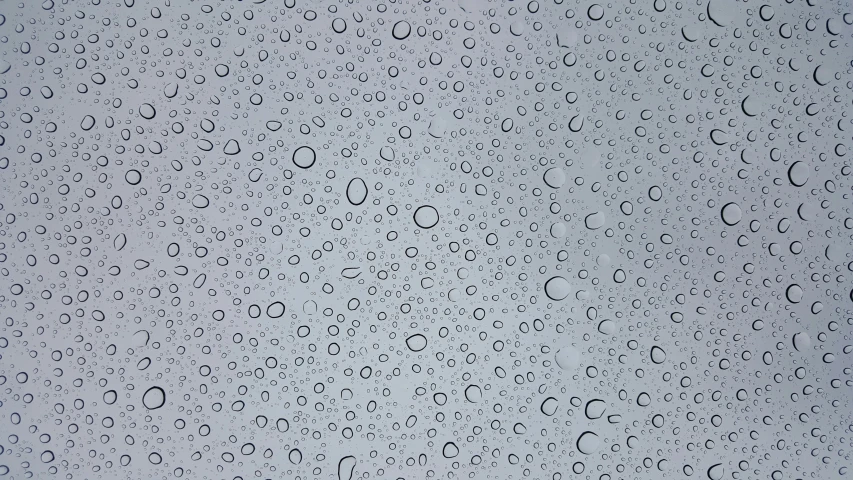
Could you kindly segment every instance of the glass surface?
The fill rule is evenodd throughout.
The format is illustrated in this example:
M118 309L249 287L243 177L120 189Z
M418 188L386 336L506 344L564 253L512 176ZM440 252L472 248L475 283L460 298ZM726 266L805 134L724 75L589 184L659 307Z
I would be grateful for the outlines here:
M0 12L0 479L642 479L779 480L847 478L852 444L853 260L853 138L853 14L850 2L701 0L374 1L5 0Z

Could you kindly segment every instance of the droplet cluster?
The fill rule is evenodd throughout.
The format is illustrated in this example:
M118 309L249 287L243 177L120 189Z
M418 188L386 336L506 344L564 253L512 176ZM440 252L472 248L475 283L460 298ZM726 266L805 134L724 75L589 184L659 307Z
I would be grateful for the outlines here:
M827 479L848 477L853 443L853 200L853 114L853 9L849 1L621 0L605 4L570 0L346 0L42 0L0 4L0 479L302 479Z

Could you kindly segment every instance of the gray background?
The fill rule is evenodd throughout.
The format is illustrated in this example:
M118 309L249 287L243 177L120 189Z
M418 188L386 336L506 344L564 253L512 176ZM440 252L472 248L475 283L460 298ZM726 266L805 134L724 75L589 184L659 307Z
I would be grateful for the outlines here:
M851 227L850 196L851 11L849 2L631 1L596 4L558 0L499 2L106 1L62 2L0 2L0 318L0 476L7 478L538 478L836 479L847 475L850 443Z

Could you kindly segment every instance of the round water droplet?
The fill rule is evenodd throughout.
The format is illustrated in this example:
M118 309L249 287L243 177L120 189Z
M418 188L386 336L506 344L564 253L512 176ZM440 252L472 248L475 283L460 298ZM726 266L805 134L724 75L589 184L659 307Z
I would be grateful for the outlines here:
M786 288L786 297L788 301L795 304L801 302L803 298L804 293L802 288L797 284L793 284Z
M599 449L601 441L598 435L591 431L587 431L582 433L579 437L577 441L577 449L582 453L586 455L592 454Z
M823 65L818 65L815 69L813 75L814 80L817 84L821 86L825 86L833 80L835 74L829 66Z
M392 36L397 40L403 40L407 38L411 33L411 25L406 21L402 20L395 23L392 29Z
M558 301L564 300L571 292L571 286L565 278L560 276L556 276L551 278L546 282L544 287L545 293L551 300Z
M468 402L476 403L482 400L482 392L481 388L477 385L469 385L465 390L465 397Z
M130 169L125 174L125 179L128 184L132 185L136 185L140 183L142 179L141 171L134 169Z
M734 0L712 0L708 3L707 10L708 17L716 26L724 27L732 23L735 17L735 12L739 10Z
M791 184L797 187L802 187L808 182L810 170L809 167L804 161L795 161L790 167L788 171L788 177Z
M811 221L815 219L816 215L816 210L812 203L804 202L800 204L797 210L798 215L802 220L807 221Z
M751 117L760 114L760 103L758 99L755 95L747 95L743 100L741 106L742 110L746 115Z
M511 34L515 36L522 36L525 30L525 26L524 22L520 20L515 20L517 21L512 22L510 26L510 30Z
M558 406L558 401L553 397L547 397L543 402L540 408L542 413L548 416L553 416L557 412Z
M548 169L544 174L543 177L544 182L549 186L556 189L562 187L566 180L566 176L562 168L558 167Z
M728 203L722 208L721 215L723 221L726 225L733 226L740 222L742 215L742 211L740 206L733 202Z
M616 331L616 323L611 320L604 320L599 323L598 328L599 332L605 335L613 335Z
M437 210L433 207L429 205L425 205L417 208L414 214L414 221L417 226L424 229L429 229L435 227L439 221L439 215Z
M142 400L143 405L148 409L153 410L160 408L165 404L166 398L165 390L157 386L152 386L144 394Z
M724 476L724 467L720 464L716 464L708 468L707 475L710 480L722 480Z
M139 107L139 112L142 117L146 119L153 119L156 115L156 111L154 107L149 103L144 103Z
M446 129L447 121L440 117L435 117L430 120L428 128L428 134L435 138L440 138L444 136Z
M303 303L303 312L306 314L311 315L316 314L316 313L318 309L317 304L314 300L309 300Z
M598 419L602 417L606 409L606 404L603 400L597 399L588 401L585 408L585 414L588 419L593 420Z
M793 345L796 350L800 352L805 351L811 347L811 339L809 335L805 332L800 332L795 334L793 338Z
M596 230L600 228L604 225L606 220L604 213L600 212L596 212L585 216L585 227L591 230Z
M602 19L604 15L604 8L599 4L592 4L588 9L588 15L591 20L597 21Z
M572 346L567 346L559 349L555 354L555 361L560 368L564 370L574 370L580 366L580 351Z
M313 166L316 160L316 153L311 147L305 146L301 146L294 151L292 157L293 162L298 168L307 169Z

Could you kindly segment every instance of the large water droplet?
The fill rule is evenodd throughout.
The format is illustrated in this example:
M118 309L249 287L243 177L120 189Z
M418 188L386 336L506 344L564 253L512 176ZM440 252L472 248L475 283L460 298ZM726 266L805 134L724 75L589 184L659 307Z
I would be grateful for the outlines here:
M449 458L454 458L459 454L459 450L455 443L451 442L447 442L444 446L442 450L442 455L446 458L451 459Z
M564 370L573 370L579 367L580 363L580 351L572 346L567 346L559 349L555 355L555 360L559 367Z
M427 339L424 335L420 334L416 334L407 338L406 341L408 348L414 352L418 352L423 350L427 345Z
M439 215L437 210L433 207L429 205L425 205L417 208L414 214L414 221L418 227L425 229L431 228L437 225L439 221Z
M721 215L722 219L726 225L733 226L740 222L742 215L742 211L739 205L733 202L725 204L721 211Z
M166 398L165 390L157 386L152 386L144 394L142 400L143 405L148 409L153 410L160 408L165 404Z
M577 449L582 453L588 455L593 453L599 449L600 445L600 439L598 435L591 431L587 431L582 433L579 437L577 441Z
M316 153L311 147L305 146L301 146L293 152L292 159L293 163L298 167L303 169L307 169L313 166L316 160Z
M368 194L367 184L360 178L356 177L349 182L346 189L346 195L347 199L352 205L357 206L361 205L365 200Z
M544 288L546 294L551 300L560 301L568 297L571 292L571 286L565 278L560 276L556 276L549 279L546 283Z
M338 480L351 480L353 476L354 469L357 463L357 462L354 456L346 456L341 459L338 464Z
M586 216L584 221L586 228L592 230L596 230L600 228L604 225L606 220L605 215L601 212L596 212Z
M553 416L557 412L558 406L558 401L553 397L547 397L542 403L540 408L542 413L548 416Z

